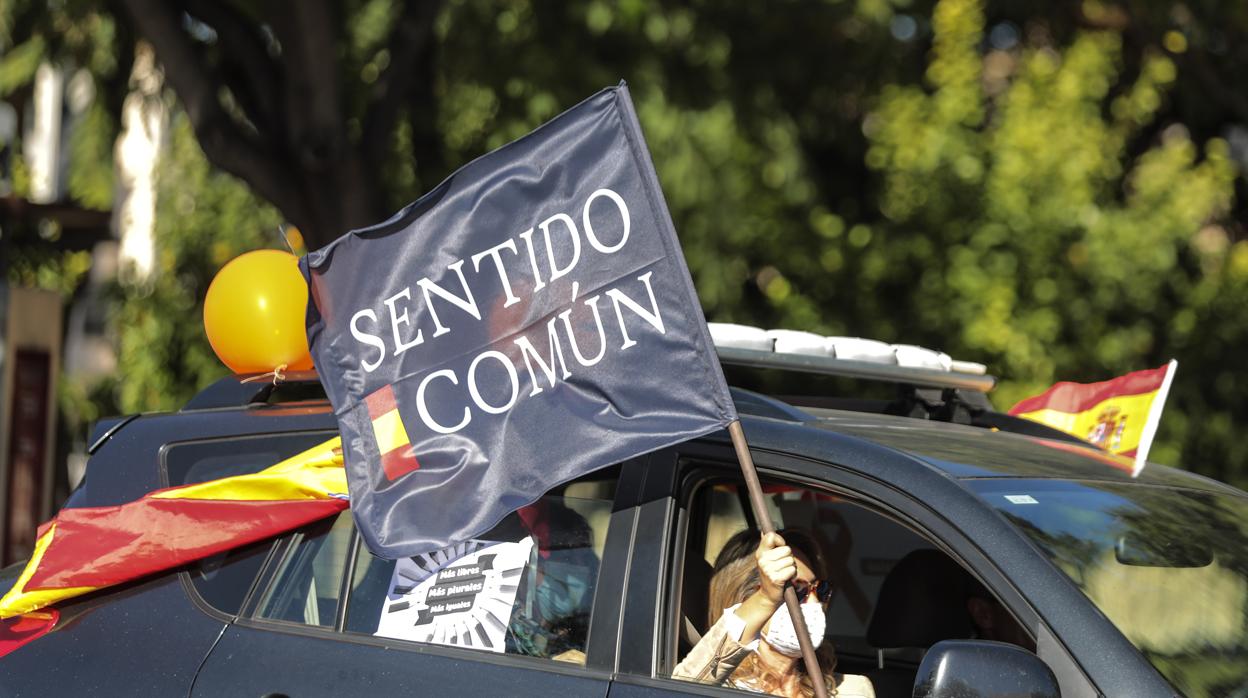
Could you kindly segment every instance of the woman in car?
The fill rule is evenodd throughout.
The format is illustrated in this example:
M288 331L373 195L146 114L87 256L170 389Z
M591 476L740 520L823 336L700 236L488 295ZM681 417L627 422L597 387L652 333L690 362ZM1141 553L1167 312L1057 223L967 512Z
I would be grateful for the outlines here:
M716 558L710 584L708 604L712 626L674 671L672 676L781 696L811 696L813 692L789 612L783 598L784 585L791 582L797 593L812 641L816 647L826 687L840 697L875 698L872 683L863 676L834 674L836 656L831 646L822 646L826 623L826 606L831 594L824 557L815 539L805 532L790 529L760 537L759 531L749 528L732 536Z

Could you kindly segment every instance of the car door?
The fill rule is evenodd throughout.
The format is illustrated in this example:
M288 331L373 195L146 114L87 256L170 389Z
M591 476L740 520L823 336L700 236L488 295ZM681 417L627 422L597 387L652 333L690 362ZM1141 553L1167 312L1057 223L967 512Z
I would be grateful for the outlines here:
M374 558L361 542L348 512L298 532L271 564L238 620L226 628L196 677L193 695L303 696L372 694L377 695L606 695L615 652L604 630L618 628L620 565L625 564L634 520L637 468L626 464L606 469L552 491L528 509L538 519L512 514L478 542L404 562ZM485 547L511 552L524 545L526 553L519 565L508 566L491 559L500 577L482 584L491 592L508 589L511 617L484 591L456 597L471 578L454 579L466 566L455 561L472 559L480 570L488 566L480 557L462 557ZM416 591L403 584L413 565L420 565L449 597L435 605L431 588L425 588L418 614L407 600ZM507 629L500 635L489 628L500 616ZM457 616L446 609L470 608Z
M818 537L835 590L827 612L827 637L837 653L836 672L869 681L880 698L911 695L915 673L926 647L938 640L972 636L975 630L963 597L941 598L947 588L976 586L1018 626L1020 641L1039 653L1061 677L1066 695L1095 695L1090 684L1025 603L973 546L916 497L844 468L806 458L755 451L770 513L777 525L802 528ZM708 608L707 591L715 556L729 535L754 523L736 462L728 446L694 441L653 460L637 525L634 549L652 551L647 565L634 565L623 617L633 644L621 646L619 671L610 689L612 698L672 694L745 696L745 692L672 679L672 671L722 610ZM916 596L928 600L923 609L896 612L899 598ZM910 588L899 586L901 577L912 578Z

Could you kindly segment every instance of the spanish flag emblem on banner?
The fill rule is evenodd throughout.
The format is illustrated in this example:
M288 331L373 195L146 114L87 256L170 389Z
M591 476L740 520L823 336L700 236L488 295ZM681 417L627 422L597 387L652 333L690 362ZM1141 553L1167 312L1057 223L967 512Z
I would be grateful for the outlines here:
M117 506L62 509L54 519L39 528L34 552L14 587L0 599L0 620L26 614L66 599L139 578L279 534L342 511L349 506L339 438L335 438L259 472L154 491L133 502Z
M1173 359L1167 365L1154 369L1133 372L1107 381L1087 384L1060 381L1042 394L1022 401L1009 410L1009 414L1039 422L1081 438L1112 453L1135 458L1132 476L1138 475L1145 463L1177 364Z

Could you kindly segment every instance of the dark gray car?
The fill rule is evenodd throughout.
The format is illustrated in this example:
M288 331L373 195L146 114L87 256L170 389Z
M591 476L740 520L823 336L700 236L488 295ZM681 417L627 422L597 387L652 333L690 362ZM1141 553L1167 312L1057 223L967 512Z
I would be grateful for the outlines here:
M875 409L855 403L855 412L733 389L776 523L813 530L826 551L835 591L828 613L828 640L835 645L839 672L866 675L881 698L931 690L934 677L968 695L991 695L1010 681L1031 692L1053 677L1064 696L1248 695L1248 495L1214 480L1152 464L1136 479L1100 451L1009 420L951 389L926 394L921 381ZM469 629L397 631L389 621L396 562L374 558L361 544L348 514L177 571L65 603L56 629L0 660L0 694L9 695L495 695L644 696L666 694L730 695L739 692L671 679L668 674L716 614L705 594L712 560L728 536L753 522L727 434L720 433L613 466L548 492L541 531L504 520L485 540L536 539L532 561L520 579L505 644L490 644ZM208 389L177 414L146 415L102 424L84 482L68 505L101 506L128 502L153 489L258 470L334 435L334 418L314 383L259 387L231 378ZM972 596L989 602L995 627L967 611ZM0 591L11 585L20 567L5 569ZM1028 666L1044 676L1018 678ZM1007 653L992 638L1013 643Z

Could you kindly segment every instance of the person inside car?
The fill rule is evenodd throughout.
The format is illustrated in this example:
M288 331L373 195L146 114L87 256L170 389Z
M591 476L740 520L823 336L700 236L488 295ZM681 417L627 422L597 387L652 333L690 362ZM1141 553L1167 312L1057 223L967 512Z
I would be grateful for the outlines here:
M599 562L592 545L592 531L585 518L553 497L545 497L517 511L516 515L525 531L535 541L530 562L521 581L506 638L507 652L583 664L589 617Z
M1034 653L1036 649L1036 644L1005 606L979 582L968 575L966 609L974 629L973 638L1003 642L1016 645Z
M823 645L826 622L826 605L831 596L824 556L816 540L804 531L789 529L763 536L755 529L745 529L731 537L717 556L711 577L708 603L713 624L673 672L674 677L782 696L809 696L814 693L802 659L800 647L783 595L784 586L791 583L797 593L812 642L816 647L826 687L835 687L836 696L874 698L873 686L864 676L834 674L836 658L832 647Z
M907 553L889 572L881 586L867 635L868 642L878 648L912 647L927 648L942 640L955 639L980 639L1011 643L1034 653L1035 642L1004 605L981 583L959 563L943 551L931 548L920 548Z

